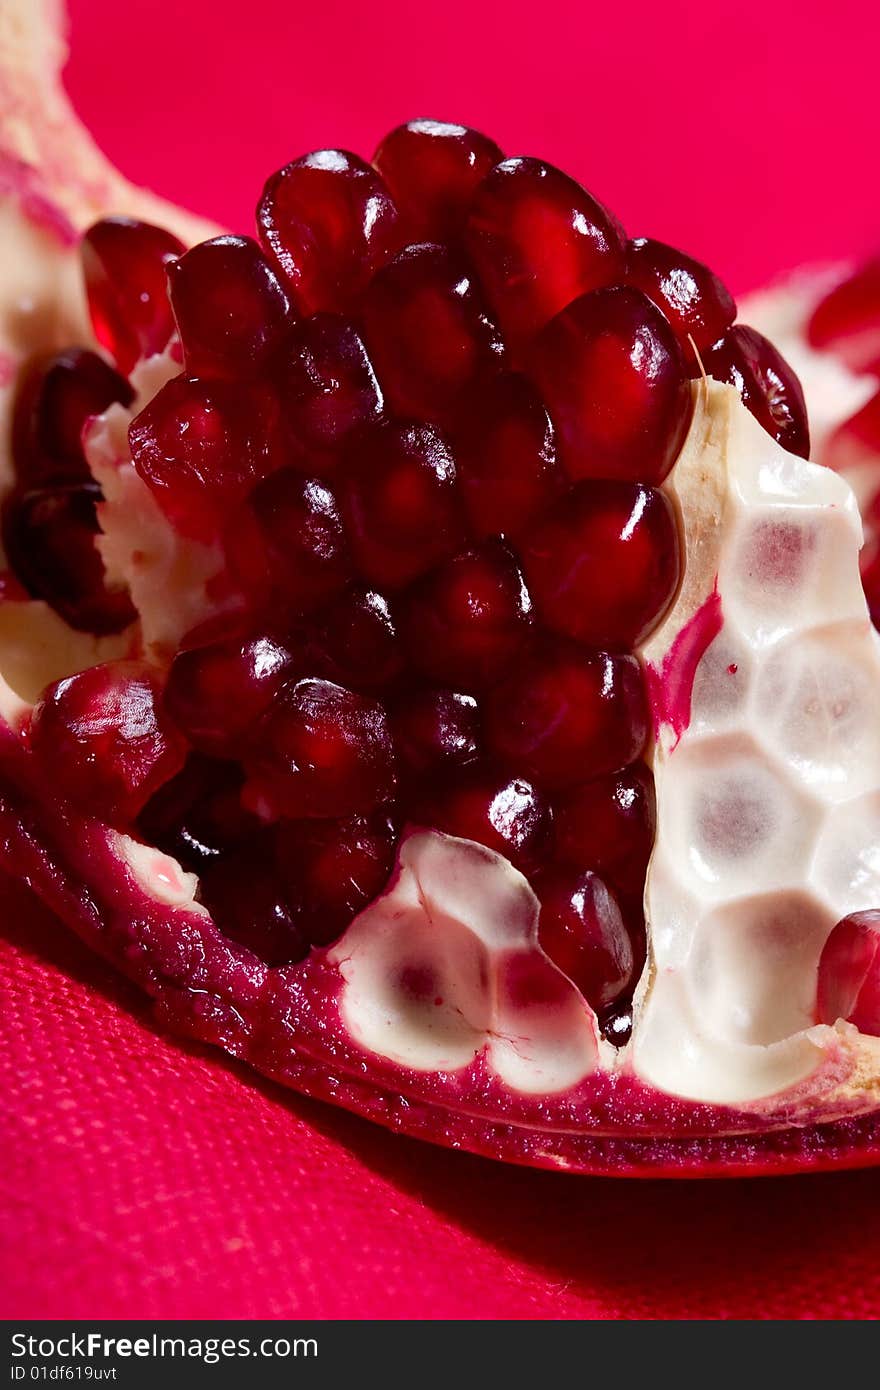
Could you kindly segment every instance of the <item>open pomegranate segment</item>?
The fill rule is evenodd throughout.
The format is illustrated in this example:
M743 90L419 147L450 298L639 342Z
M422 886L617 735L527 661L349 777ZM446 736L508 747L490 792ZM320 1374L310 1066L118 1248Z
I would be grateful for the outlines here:
M420 120L385 137L372 163L341 149L307 154L268 179L257 211L257 238L209 234L138 215L131 196L107 197L109 219L77 214L81 238L34 226L27 198L8 200L17 237L67 288L80 255L92 326L70 312L71 336L11 345L15 426L3 516L8 569L0 593L0 819L5 867L27 878L73 928L149 990L168 1025L221 1045L278 1079L420 1136L517 1161L602 1172L745 1172L873 1161L878 1152L880 828L879 658L859 579L860 520L852 492L835 472L804 462L809 436L800 384L775 346L735 319L732 297L708 268L657 241L627 239L614 215L569 177L538 159L510 158L480 133Z

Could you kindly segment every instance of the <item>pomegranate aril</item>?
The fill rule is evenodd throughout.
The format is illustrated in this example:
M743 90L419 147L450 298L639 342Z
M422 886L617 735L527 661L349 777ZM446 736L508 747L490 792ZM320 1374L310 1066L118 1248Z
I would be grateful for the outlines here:
M431 688L417 688L404 692L392 713L392 724L395 746L402 774L417 779L424 775L466 766L476 761L480 752L480 716L476 700L471 696L447 690Z
M354 557L362 575L380 589L397 589L407 584L457 549L464 535L456 486L456 470L452 450L444 438L432 426L394 422L374 428L352 451L340 493Z
M126 589L109 585L95 539L100 533L96 509L102 498L100 489L94 484L63 484L11 497L3 512L3 542L11 567L31 596L45 600L73 628L98 635L120 632L134 622L137 616Z
M18 479L33 488L53 482L91 482L91 476L82 445L83 429L90 418L103 412L116 402L128 407L135 397L129 382L98 355L88 349L73 347L47 359L43 358L31 363L24 375L17 394L13 421L12 448Z
M113 217L96 222L84 235L80 245L91 321L98 342L109 352L120 371L127 377L138 360L165 350L175 326L167 293L166 268L186 250L180 241L162 228L124 217Z
M735 324L703 358L707 375L736 387L745 405L769 435L790 452L808 459L810 447L809 426L803 391L796 375L777 349L757 331L745 325Z
M323 150L304 155L268 178L256 213L260 239L281 270L302 313L344 310L376 271L403 243L403 234L395 205L379 174L357 156L341 150Z
M469 523L478 536L504 535L516 539L533 521L566 484L557 465L554 431L543 403L526 377L505 373L478 385L464 400L453 435L462 496Z
M836 924L826 942L819 962L817 1016L819 1022L832 1025L840 1019L849 1020L860 1032L880 1037L880 911L871 910L851 914Z
M666 317L674 330L689 366L691 376L700 376L700 369L690 339L699 353L709 350L735 321L737 304L723 282L704 264L661 242L646 238L630 241L627 254L627 283L647 295Z
M410 241L452 241L459 235L475 189L483 178L504 156L499 147L487 137L463 126L428 120L414 120L391 131L377 148L373 161L396 203Z
M880 257L870 261L827 294L815 308L807 326L807 339L813 347L835 352L853 371L880 373Z
M243 743L283 682L290 674L292 659L290 652L269 634L230 636L222 640L181 650L171 663L165 693L165 708L192 745L205 752L229 756Z
M270 843L265 838L237 848L207 866L200 880L199 895L221 932L230 939L250 950L269 966L279 966L300 961L308 954L309 944L300 924L295 903L290 902L286 889L275 867Z
M216 859L239 842L252 838L261 828L260 820L241 805L241 795L244 779L239 764L194 753L188 757L181 771L160 787L141 811L137 821L137 829L147 843L154 845L176 858L187 868L200 872L207 863Z
M313 627L307 638L308 657L314 661L317 672L339 684L359 690L381 689L392 684L404 669L404 655L386 598L375 591L351 588L315 615Z
M446 248L429 243L407 247L373 278L362 300L361 313L365 339L388 403L398 415L443 423L450 417L465 387L474 379L485 375L499 366L504 349L497 332L485 312L470 272L456 261Z
M244 764L251 777L248 805L265 807L270 813L297 819L307 817L343 817L370 812L393 795L396 779L393 745L388 717L382 704L328 681L309 678L283 686L255 730Z
M384 405L382 393L364 343L352 325L336 314L318 313L297 323L287 336L276 357L276 382L285 417L313 460L315 451L338 450L352 435L381 419Z
M867 466L873 468L880 453L880 391L858 411L840 424L827 439L823 451L823 462L828 466L839 471ZM880 516L869 514L868 518L876 527L880 522ZM876 514L878 498L875 499L872 511Z
M585 481L572 488L524 539L520 549L523 568L538 617L553 630L591 646L631 649L641 642L663 617L676 591L680 575L680 545L676 517L667 496L653 488L634 483L611 481Z
M464 232L466 245L487 299L508 340L519 346L580 295L623 279L625 263L624 247L618 227L609 213L576 182L552 166L531 158L510 158L496 165L476 191Z
M181 376L168 381L131 423L129 437L135 469L150 487L163 511L182 534L201 540L215 539L226 517L254 484L284 463L286 454L280 433L278 402L266 385L197 380Z
M531 602L514 556L502 542L488 542L479 548L461 552L410 587L397 606L400 631L411 661L419 672L437 682L465 692L479 691L500 677L519 653L529 632Z
M68 797L79 808L115 824L129 825L156 790L183 767L185 750L183 738L161 711L159 674L143 662L121 661L96 666L49 685L34 709L29 732L30 745L59 794Z
M632 945L617 901L603 880L590 870L583 872L557 872L541 877L538 886L540 900L539 939L541 946L554 962L576 985L595 1011L604 1012L632 985L635 963Z
M273 604L288 613L303 613L323 603L345 586L349 573L343 524L335 496L323 481L305 478L288 467L265 479L250 495L244 508L232 519L227 535L227 547L232 568L255 601Z
M227 235L200 242L168 267L168 291L181 342L187 375L201 377L224 377L256 373L281 337L289 318L290 308L285 290L257 244L251 238Z
M632 1005L628 1003L623 1003L613 1007L601 1016L599 1020L600 1031L605 1039L614 1046L619 1048L625 1046L631 1038L633 1025L633 1012Z
M692 395L684 355L668 321L642 291L620 285L581 296L556 316L544 329L529 349L528 368L540 391L555 427L560 460L571 478L609 478L658 483L668 474L684 442L692 412Z
M643 892L645 873L653 845L656 825L656 810L653 779L647 767L639 763L607 776L579 784L557 799L554 806L555 858L573 868L588 866L597 871L620 895L637 896Z
M563 788L620 768L639 758L645 746L650 726L640 666L634 657L585 652L573 645L547 643L490 692L485 702L486 734L489 749L504 765L530 778L545 789Z
M277 861L291 899L296 901L298 927L313 945L328 945L339 936L362 909L384 889L394 865L397 832L392 819L381 811L368 816L359 816L344 820L289 821L281 823L275 832Z
M552 815L546 797L524 777L510 777L479 765L444 779L433 779L414 796L408 808L411 822L457 837L476 841L508 859L523 872L530 873L540 861L551 833Z

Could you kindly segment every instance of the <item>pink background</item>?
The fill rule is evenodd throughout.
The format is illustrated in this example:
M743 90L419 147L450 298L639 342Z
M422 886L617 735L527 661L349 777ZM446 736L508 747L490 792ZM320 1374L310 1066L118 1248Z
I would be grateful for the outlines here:
M512 1170L393 1137L352 1118L290 1096L219 1057L157 1035L145 1002L15 890L1 887L0 1063L6 1100L1 1197L6 1316L718 1317L873 1317L880 1310L880 1172L712 1184L618 1183ZM739 291L803 260L857 254L880 241L880 210L867 174L878 144L875 4L838 0L831 11L792 3L586 5L552 0L530 7L402 3L189 0L163 8L153 0L74 0L70 90L109 154L135 178L241 229L267 172L310 146L338 143L368 153L385 128L411 115L429 114L481 124L512 152L537 152L567 167L614 207L634 232L664 236L711 260Z

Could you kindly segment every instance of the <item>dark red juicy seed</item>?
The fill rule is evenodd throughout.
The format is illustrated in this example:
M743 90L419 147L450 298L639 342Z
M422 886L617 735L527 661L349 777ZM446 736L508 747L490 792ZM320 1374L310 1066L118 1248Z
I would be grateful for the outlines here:
M493 324L487 317L469 271L442 246L423 244L408 247L374 277L363 299L361 312L365 339L389 405L397 414L442 423L449 417L467 384L498 367L504 350Z
M309 466L313 466L314 452L338 450L352 435L381 419L384 404L382 393L364 343L352 325L336 314L319 313L300 321L290 332L276 358L276 381L285 416L298 437L309 451ZM334 465L328 458L327 467Z
M257 212L258 231L263 245L274 258L290 286L300 311L343 310L371 276L402 245L403 235L395 206L380 176L357 156L341 150L322 150L301 157L268 178Z
M95 539L100 533L96 508L101 499L100 490L93 484L56 485L12 497L3 510L3 541L11 567L30 594L49 603L72 628L100 635L120 632L135 620L136 614L126 590L109 586Z
M31 362L20 384L15 407L12 438L13 455L19 480L31 487L53 482L91 482L91 476L82 446L83 429L90 418L104 412L114 401L128 407L135 396L126 379L95 353L83 348L71 348L59 354Z
M807 339L813 347L835 352L853 371L880 373L880 257L870 261L826 295L815 308L807 326Z
M230 561L248 593L264 603L269 602L289 613L304 613L323 603L342 589L350 576L342 520L334 495L323 481L306 478L290 468L278 471L253 490L244 508L232 519L227 538Z
M308 637L308 659L314 660L317 673L345 686L360 690L381 689L393 683L403 670L404 655L386 598L374 591L352 588L315 615L314 625Z
M572 479L610 477L658 484L666 476L679 453L689 426L692 408L691 388L683 352L666 318L640 290L616 286L582 296L554 318L534 342L529 354L529 370L540 390L554 424L561 462Z
M402 772L417 779L424 775L466 766L477 759L480 749L480 718L476 700L471 696L441 689L429 688L408 689L401 697L391 716L395 745Z
M566 787L625 766L640 756L647 741L649 724L640 666L634 657L585 652L570 644L546 645L490 692L485 705L487 742L495 757L546 788Z
M276 848L280 872L287 884L290 897L297 905L297 924L313 945L327 945L342 933L355 915L384 889L394 864L397 833L392 820L380 811L366 817L359 816L344 820L297 821L280 823L276 832Z
M340 493L355 559L364 577L381 589L399 589L456 550L462 539L454 457L446 440L431 426L393 422L373 429L353 451Z
M295 904L289 901L286 889L275 867L271 844L255 841L238 847L207 866L200 879L199 896L222 933L230 939L246 947L270 966L279 966L300 961L308 954L309 942L300 923Z
M661 242L650 239L630 241L627 256L627 283L647 295L670 322L689 365L691 377L701 375L690 339L701 354L717 342L734 321L736 314L735 301L723 282L704 264Z
M518 538L565 485L556 462L556 449L552 423L532 384L523 375L503 374L478 385L464 402L453 437L464 504L470 525L478 536L503 535Z
M558 859L574 868L592 867L619 893L628 897L642 894L645 872L654 842L656 811L653 780L647 767L639 763L607 776L582 783L558 798L555 804L555 854Z
M243 774L239 764L192 753L180 772L159 788L142 810L137 821L137 829L146 841L176 858L187 868L197 871L243 840L250 839L261 829L259 820L243 808L241 801Z
M206 752L229 756L239 749L285 679L289 677L292 660L290 652L270 635L229 636L224 640L179 651L171 664L165 694L166 710L193 746Z
M592 1007L599 1013L607 1009L632 985L635 963L632 945L616 899L600 877L588 870L584 872L557 872L542 879L539 885L541 908L539 927L539 943L558 967L575 983Z
M170 380L132 422L129 437L135 469L150 487L164 512L182 534L199 539L214 539L227 515L254 484L286 461L278 424L278 403L266 385L196 380L182 376Z
M861 1033L880 1037L880 910L867 910L852 914L838 922L829 935L820 958L818 973L817 1021L832 1026L840 1019L849 1020Z
M466 226L465 242L487 299L509 342L515 345L522 343L580 295L623 279L625 259L620 231L607 211L579 185L556 168L532 158L509 158L496 166L477 189Z
M569 491L534 529L521 547L522 563L537 614L551 629L592 646L628 649L641 643L667 610L678 585L680 570L678 527L671 503L663 493L634 482L582 482Z
M323 679L306 679L283 686L253 734L251 750L244 763L252 779L252 804L265 804L270 811L288 817L342 817L369 812L393 795L396 780L390 724L382 704Z
M33 711L29 743L47 771L58 794L67 796L80 808L114 824L130 825L152 794L183 766L185 747L183 739L161 712L159 673L140 662L119 661L94 667L49 685Z
M802 387L794 372L774 346L753 328L737 324L703 357L706 373L716 380L729 383L736 387L745 405L765 430L789 452L808 458L810 446L808 417Z
M290 314L286 292L257 244L251 238L226 235L200 243L168 266L168 291L183 350L186 374L201 377L232 377L257 372L284 332Z
M409 241L451 241L459 235L475 189L486 174L504 158L503 153L495 143L478 132L463 126L427 120L415 120L392 130L377 148L373 161L396 203L404 223Z
M499 678L518 654L529 632L531 605L521 574L512 554L501 542L489 542L477 549L461 552L412 586L397 608L401 634L409 656L416 669L434 681L463 691L478 691Z
M162 228L123 217L113 217L97 222L84 235L80 246L91 320L97 340L110 354L121 372L127 377L138 360L165 350L173 331L173 318L167 294L166 269L185 249L180 241Z
M521 777L508 777L476 765L447 779L432 780L410 804L410 817L413 823L434 828L450 835L475 841L508 858L524 872L529 872L539 862L551 831L552 815L545 798L531 783Z

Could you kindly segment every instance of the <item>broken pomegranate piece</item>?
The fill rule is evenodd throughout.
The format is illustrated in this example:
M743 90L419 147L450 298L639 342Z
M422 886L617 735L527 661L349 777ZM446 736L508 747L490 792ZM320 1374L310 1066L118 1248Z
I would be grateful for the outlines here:
M864 1161L877 1155L876 915L880 910L880 743L874 722L880 663L857 573L858 514L844 481L804 462L808 424L797 378L769 340L735 320L736 304L710 268L655 240L628 240L613 214L569 175L536 158L506 157L490 138L458 125L419 120L391 131L369 162L334 148L296 158L266 180L252 237L200 234L185 244L148 218L82 216L82 259L95 340L21 372L4 528L10 572L0 589L0 625L9 653L0 690L0 836L5 862L152 994L169 1026L224 1046L275 1078L415 1134L520 1162L600 1172L748 1172Z

